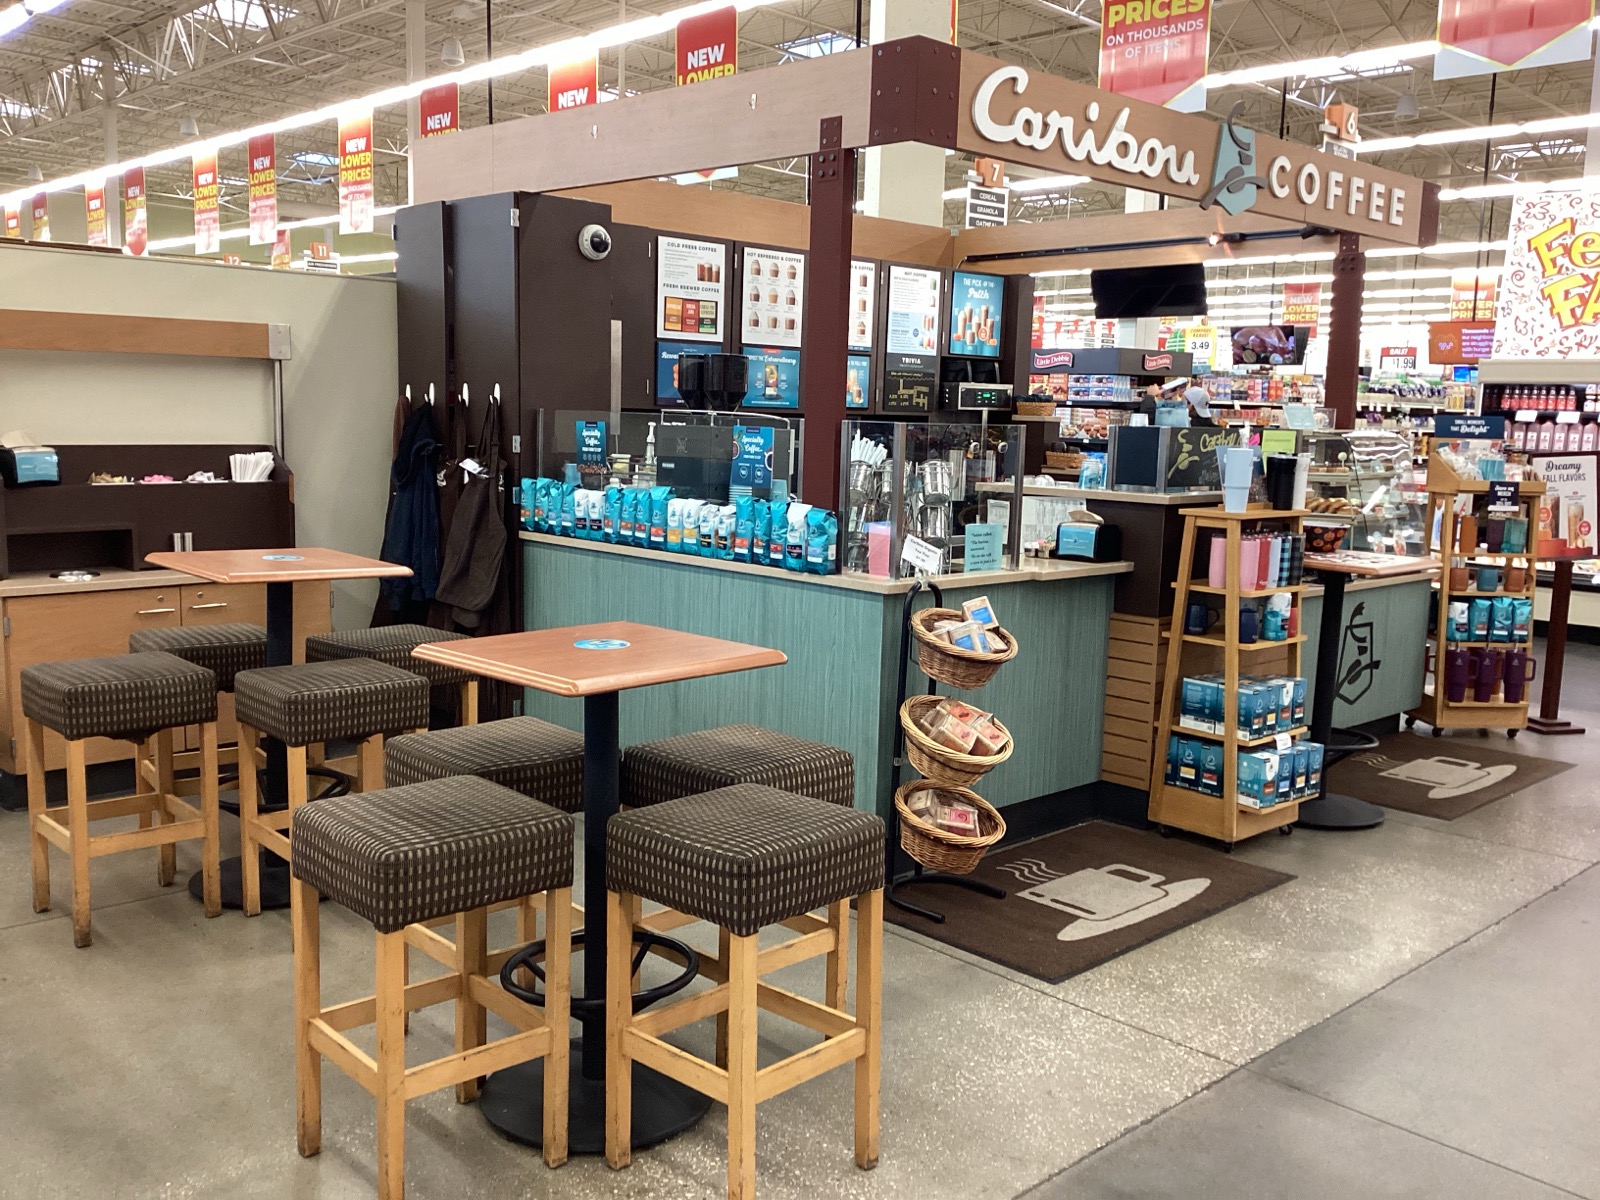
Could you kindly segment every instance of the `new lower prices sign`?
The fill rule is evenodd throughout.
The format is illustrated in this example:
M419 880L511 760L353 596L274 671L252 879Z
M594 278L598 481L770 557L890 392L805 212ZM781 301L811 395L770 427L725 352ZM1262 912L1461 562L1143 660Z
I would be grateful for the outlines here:
M681 85L734 74L737 70L738 48L738 10L732 6L681 20L676 29L676 83Z
M1211 0L1107 0L1102 9L1099 82L1102 89L1182 111L1200 111L1206 108L1206 91L1201 81L1207 73Z
M562 111L598 103L598 58L592 54L586 58L571 62L553 65L548 69L547 111Z

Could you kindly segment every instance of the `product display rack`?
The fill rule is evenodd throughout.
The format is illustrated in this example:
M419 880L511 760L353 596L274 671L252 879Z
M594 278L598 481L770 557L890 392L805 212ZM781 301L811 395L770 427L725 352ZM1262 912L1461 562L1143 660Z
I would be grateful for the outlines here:
M1503 678L1494 681L1492 698L1484 702L1472 698L1473 686L1469 676L1465 699L1450 701L1447 686L1447 654L1452 649L1464 651L1523 650L1532 659L1533 622L1530 615L1527 637L1509 641L1476 640L1452 641L1446 639L1451 600L1522 598L1532 604L1537 583L1533 545L1527 543L1520 552L1484 552L1457 545L1456 509L1461 496L1472 496L1473 516L1481 523L1488 517L1484 507L1490 487L1489 481L1463 478L1442 458L1435 454L1428 463L1428 506L1423 529L1430 531L1439 520L1439 557L1445 567L1436 590L1434 630L1429 636L1432 649L1432 667L1426 671L1422 703L1407 712L1405 724L1409 729L1418 719L1430 725L1436 738L1448 729L1504 729L1511 738L1528 725L1529 699L1527 687L1520 702L1504 701ZM1476 567L1498 567L1502 574L1518 561L1524 564L1525 586L1514 590L1477 591ZM1541 480L1523 480L1518 483L1518 515L1527 521L1529 543L1534 536L1537 500L1546 490ZM1472 573L1467 590L1452 589L1450 575L1452 567L1467 567Z
M1275 828L1287 836L1298 816L1299 801L1291 799L1261 810L1241 803L1238 798L1238 750L1272 746L1283 734L1241 740L1237 732L1240 674L1266 662L1277 651L1287 660L1273 663L1284 674L1300 676L1303 633L1281 640L1240 641L1240 610L1243 603L1287 592L1300 619L1291 627L1302 628L1304 583L1248 590L1239 584L1241 547L1246 530L1299 534L1306 511L1253 508L1240 513L1209 507L1180 509L1185 522L1165 674L1157 717L1155 751L1150 784L1149 819L1163 830L1182 829L1231 845ZM1220 734L1179 726L1176 709L1188 650L1202 648L1221 664L1204 667L1225 674L1224 727ZM1223 755L1222 795L1215 796L1165 781L1166 747L1174 734L1221 742L1229 751ZM1202 529L1226 538L1226 585L1220 588L1193 581L1196 541ZM1224 605L1221 635L1187 633L1184 619L1191 598L1218 597ZM1291 738L1307 732L1302 726L1286 733Z

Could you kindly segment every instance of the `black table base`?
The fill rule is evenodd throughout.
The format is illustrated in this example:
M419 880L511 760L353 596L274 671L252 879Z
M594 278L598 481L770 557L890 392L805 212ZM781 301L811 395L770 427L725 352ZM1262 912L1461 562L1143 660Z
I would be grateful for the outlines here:
M260 898L263 911L289 908L290 876L289 865L274 854L260 850ZM236 856L221 861L221 905L227 909L243 909L242 860ZM203 872L195 872L188 881L188 891L193 898L203 901Z
M655 1145L689 1129L706 1115L713 1102L710 1098L643 1065L634 1062L632 1081L632 1146L637 1149ZM507 1139L536 1148L543 1145L543 1115L544 1059L539 1059L494 1073L485 1083L479 1105L487 1122ZM570 1050L568 1090L569 1119L568 1124L569 1154L596 1155L604 1153L606 1080L588 1078L582 1068L582 1039L573 1039Z
M1301 802L1295 823L1306 828L1329 830L1353 830L1373 828L1384 823L1386 813L1382 807L1351 796L1333 793L1326 793L1316 798Z
M1323 575L1324 592L1320 617L1316 667L1316 684L1312 700L1311 740L1325 746L1321 793L1314 798L1299 803L1295 824L1308 828L1324 830L1357 830L1377 827L1384 822L1386 814L1381 807L1349 796L1329 793L1325 788L1336 755L1377 744L1370 739L1360 744L1338 748L1331 745L1333 708L1338 689L1337 675L1339 667L1347 576L1341 572L1328 572Z

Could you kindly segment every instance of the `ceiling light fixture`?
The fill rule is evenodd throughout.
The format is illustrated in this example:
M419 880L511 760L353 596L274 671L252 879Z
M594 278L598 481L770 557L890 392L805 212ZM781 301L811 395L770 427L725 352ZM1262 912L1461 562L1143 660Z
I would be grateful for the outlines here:
M1523 195L1575 190L1594 185L1595 181L1587 176L1560 180L1495 183L1456 188L1441 189L1440 201L1502 198Z
M1420 109L1415 95L1411 92L1407 91L1397 98L1394 116L1397 121L1410 121L1417 120L1420 115Z
M27 175L28 182L35 184L44 182L44 176L41 169L37 164L33 164L28 168Z
M453 68L463 66L466 60L462 44L459 38L451 36L444 43L440 52L440 61L444 66Z
M180 119L179 130L179 136L192 139L199 137L199 129L196 119L192 116L187 115Z
M1257 83L1357 73L1395 67L1408 61L1432 56L1439 50L1439 44L1435 39L1336 55L1332 55L1208 74L1201 82L1208 89Z

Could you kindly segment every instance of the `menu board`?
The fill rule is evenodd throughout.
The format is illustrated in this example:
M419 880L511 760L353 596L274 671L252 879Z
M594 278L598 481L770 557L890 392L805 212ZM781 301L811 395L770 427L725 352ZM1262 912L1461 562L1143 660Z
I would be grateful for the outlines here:
M803 255L794 252L747 247L744 256L743 296L741 326L743 340L749 344L799 349L801 341L805 260Z
M746 397L742 403L749 408L798 410L800 402L799 382L800 360L798 351L758 348L746 344L741 350L749 359Z
M657 337L720 343L723 339L726 247L723 243L659 236L657 251Z
M1001 309L1004 287L1003 277L956 271L953 275L949 335L949 353L953 355L998 358L1000 353Z
M938 326L940 306L940 271L890 265L888 272L888 324L885 348L891 354L918 355L936 355L938 351Z
M851 260L851 269L848 308L849 314L848 349L865 351L871 349L876 312L875 305L875 294L877 274L876 265L868 261Z
M845 409L867 409L870 405L871 361L870 356L850 354L847 358L847 387Z

